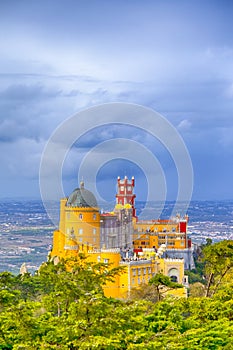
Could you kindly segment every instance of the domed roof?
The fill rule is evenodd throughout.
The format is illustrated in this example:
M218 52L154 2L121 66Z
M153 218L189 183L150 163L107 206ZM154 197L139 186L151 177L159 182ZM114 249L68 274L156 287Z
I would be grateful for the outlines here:
M66 205L69 207L96 207L98 206L97 203L95 196L88 190L84 188L84 184L82 181L80 184L80 188L76 188L70 195L68 198Z

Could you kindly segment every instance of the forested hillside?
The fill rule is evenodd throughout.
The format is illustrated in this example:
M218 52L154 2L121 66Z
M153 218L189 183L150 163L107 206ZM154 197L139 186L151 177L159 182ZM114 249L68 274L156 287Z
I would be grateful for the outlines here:
M61 262L55 266L53 262L45 263L34 276L27 274L15 276L8 272L0 273L0 349L10 350L63 349L154 349L233 349L233 337L233 241L223 241L213 245L209 243L201 250L197 260L197 270L189 272L191 283L188 299L176 299L164 296L163 291L167 282L156 278L149 285L131 293L131 298L125 301L115 300L104 296L102 287L106 281L114 277L120 270L107 270L105 264L95 264L87 263L84 256L80 256L78 261Z

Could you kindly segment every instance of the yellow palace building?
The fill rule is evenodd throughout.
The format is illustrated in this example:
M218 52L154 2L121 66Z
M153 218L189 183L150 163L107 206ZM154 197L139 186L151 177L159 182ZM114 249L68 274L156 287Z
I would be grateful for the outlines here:
M134 178L129 181L126 177L122 180L118 177L118 192L116 196L117 200L116 206L113 212L107 213L101 213L94 195L84 187L84 183L80 182L80 187L75 189L68 198L61 199L60 204L60 216L59 229L54 231L53 240L53 247L51 253L51 258L55 258L64 259L77 256L80 252L85 253L89 261L97 263L99 262L108 264L110 268L118 267L120 266L124 267L123 272L118 275L113 282L108 282L104 289L106 297L125 298L130 296L131 290L145 284L157 273L162 273L168 276L174 281L187 286L187 280L184 274L184 259L170 258L162 258L162 255L166 249L166 244L161 244L160 247L146 246L134 247L133 243L133 239L139 232L135 224L137 220L134 204L135 195L133 194ZM174 291L175 295L186 296L186 288L181 288Z
M141 254L140 258L122 258L119 249L100 249L102 250L88 252L88 259L93 262L101 262L109 264L111 268L120 266L124 268L123 272L118 275L113 282L109 282L104 288L105 296L124 299L130 296L131 290L144 284L148 284L149 280L157 273L162 273L171 277L171 279L187 287L187 279L184 275L184 264L183 259L162 259L151 249L147 249ZM174 290L169 294L176 296L187 296L187 290L185 287Z

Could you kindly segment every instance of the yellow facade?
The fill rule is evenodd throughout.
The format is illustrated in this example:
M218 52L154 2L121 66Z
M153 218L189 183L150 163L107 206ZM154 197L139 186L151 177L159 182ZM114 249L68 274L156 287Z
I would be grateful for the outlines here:
M67 198L65 198L60 200L60 217L59 230L54 231L53 244L53 248L51 254L51 256L67 257L76 255L80 245L91 246L95 248L100 248L100 213L98 208L86 207L72 207L67 206Z
M166 230L167 231L174 231L172 230L178 231L178 223L174 222L169 221L171 220L154 221L156 220L145 221L141 220L143 221L137 221L135 224L135 229L139 232L162 232Z
M55 230L53 234L53 245L51 253L51 257L56 257L56 256L60 258L65 258L64 250L65 242L65 236L61 231L57 230Z
M66 238L65 244L67 247L75 245L85 244L90 245L97 248L100 246L100 215L98 210L93 208L79 208L65 207L65 216L64 231Z
M134 248L137 249L141 249L145 247L148 248L156 248L156 249L163 244L166 244L167 249L183 249L187 248L187 240L185 239L185 235L182 233L181 233L168 232L159 234L150 233L138 234L138 233L133 235Z
M88 260L97 263L99 262L108 264L109 268L122 267L125 269L115 278L114 282L108 282L106 286L104 286L104 292L106 297L111 297L123 299L130 297L130 293L132 289L137 288L144 284L147 284L152 277L157 273L162 273L171 277L176 277L176 282L182 284L184 281L184 264L182 259L163 259L158 257L152 249L146 249L141 254L140 258L122 260L119 249L108 249L96 250L98 251L93 250L88 252ZM179 296L187 296L186 287L166 292L172 295Z
M158 249L162 244L166 244L167 249L184 249L188 247L187 239L187 235L183 232L179 232L179 221L174 220L170 220L156 221L153 220L149 221L138 221L134 222L134 229L133 240L135 249L141 249L145 247L148 248L154 248Z
M104 249L102 250L90 250L88 253L87 257L88 261L90 261L96 263L103 263L108 264L108 265L110 269L115 268L120 266L121 256L118 249L110 249L106 250ZM109 281L104 287L104 293L106 297L110 297L119 298L120 294L120 278L123 277L119 275L115 277L114 282Z

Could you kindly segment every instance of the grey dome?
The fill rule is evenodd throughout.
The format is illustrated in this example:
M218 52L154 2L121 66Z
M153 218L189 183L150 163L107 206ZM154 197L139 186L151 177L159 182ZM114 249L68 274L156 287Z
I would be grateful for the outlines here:
M70 195L68 198L66 205L69 207L96 207L98 206L97 203L95 196L88 190L84 188L84 184L83 183L79 184L81 185L80 188L76 188Z

